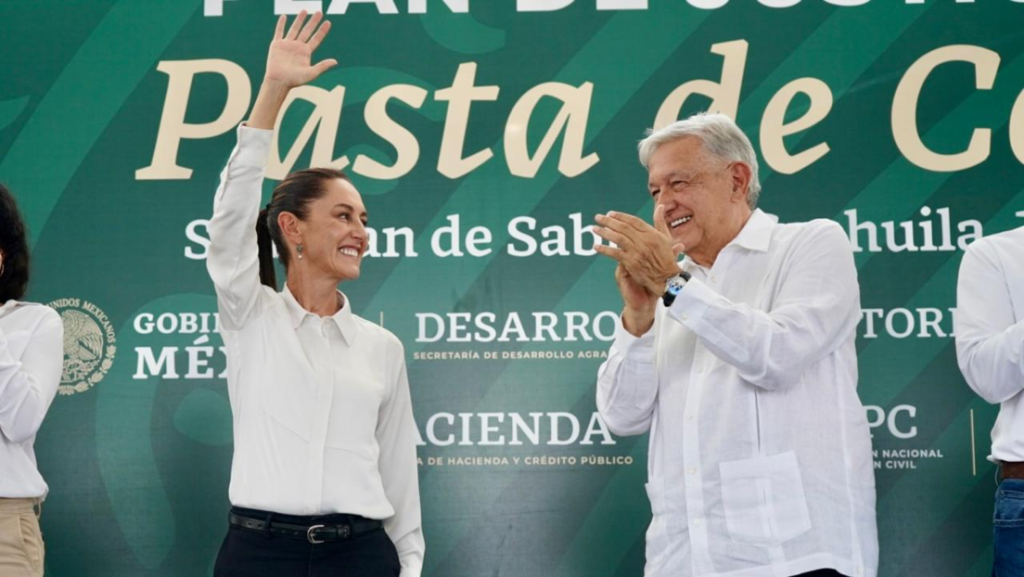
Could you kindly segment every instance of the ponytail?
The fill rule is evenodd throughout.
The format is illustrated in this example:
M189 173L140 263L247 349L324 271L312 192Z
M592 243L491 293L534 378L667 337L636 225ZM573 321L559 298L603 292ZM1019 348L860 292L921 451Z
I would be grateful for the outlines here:
M260 211L257 219L256 228L259 264L259 272L260 280L262 284L277 290L276 275L273 256L273 243L268 220L268 208L265 208Z

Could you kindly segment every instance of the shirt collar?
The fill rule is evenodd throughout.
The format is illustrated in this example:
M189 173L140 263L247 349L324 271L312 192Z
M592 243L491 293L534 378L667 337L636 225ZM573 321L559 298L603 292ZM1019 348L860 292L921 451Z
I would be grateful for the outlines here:
M722 253L735 245L752 251L767 252L770 244L772 231L778 220L777 216L768 214L759 209L755 209L744 225L739 234L722 249ZM679 265L681 269L691 272L696 269L708 270L687 257Z
M341 309L330 317L339 329L346 344L352 345L357 331L357 325L353 313L350 299L339 290L338 293L341 297L343 304ZM320 318L302 307L297 301L286 283L281 291L293 328L297 329L308 315L316 320Z
M771 239L772 230L778 220L777 216L768 214L756 208L739 233L727 246L736 245L753 251L764 252L768 250Z
M0 306L0 317L8 313L21 305L21 303L14 299L10 299Z

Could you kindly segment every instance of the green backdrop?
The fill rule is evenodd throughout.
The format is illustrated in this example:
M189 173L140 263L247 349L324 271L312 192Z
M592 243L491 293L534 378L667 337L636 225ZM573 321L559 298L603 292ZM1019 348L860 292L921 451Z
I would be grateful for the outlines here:
M957 370L952 332L956 274L964 246L978 237L1024 224L1024 34L1024 5L1010 0L845 1L753 0L548 1L543 11L513 0L323 1L335 28L318 54L342 62L288 109L281 131L281 156L298 140L293 167L346 157L377 234L374 257L364 261L362 279L342 286L361 316L384 324L404 341L419 430L427 576L610 577L641 575L649 506L644 494L647 438L613 438L594 419L594 380L620 305L609 261L588 255L592 214L613 209L648 216L652 208L634 146L678 86L698 91L666 111L673 118L710 107L734 113L762 156L763 208L787 221L832 217L849 230L856 249L865 314L859 333L860 391L874 427L882 576L979 577L989 575L993 467L985 461L995 411L971 393ZM30 224L35 268L29 300L54 303L69 324L66 379L36 442L40 466L52 489L43 513L48 575L59 577L208 575L225 530L232 430L212 290L203 261L213 192L235 137L231 130L258 85L276 8L270 0L3 1L0 9L0 178L15 191Z

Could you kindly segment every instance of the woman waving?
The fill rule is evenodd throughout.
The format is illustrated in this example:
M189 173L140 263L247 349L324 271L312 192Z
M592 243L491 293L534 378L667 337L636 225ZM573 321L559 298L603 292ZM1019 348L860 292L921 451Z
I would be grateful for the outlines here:
M367 244L367 214L359 193L342 171L322 168L296 171L276 186L269 204L261 209L261 187L278 114L291 89L311 81L337 63L332 58L312 65L311 56L331 28L319 12L308 19L303 11L286 31L286 18L279 19L268 57L265 77L249 120L238 129L238 143L223 172L209 228L211 242L207 264L217 292L221 331L228 353L228 386L233 415L234 449L229 497L231 502L230 529L219 554L214 575L228 577L271 576L419 577L425 548L421 528L414 424L402 345L392 333L355 315L351 301L338 289L338 283L357 279ZM275 246L285 268L287 279L279 293L272 259Z

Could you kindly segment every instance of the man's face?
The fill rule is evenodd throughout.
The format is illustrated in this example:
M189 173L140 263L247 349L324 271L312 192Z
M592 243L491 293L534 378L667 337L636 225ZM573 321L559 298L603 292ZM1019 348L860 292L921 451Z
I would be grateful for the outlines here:
M686 254L698 263L706 266L712 263L720 250L738 234L749 213L742 174L744 167L720 159L706 152L700 140L695 137L685 137L659 146L648 162L649 190L656 203L664 205L664 216L674 242L682 243Z

